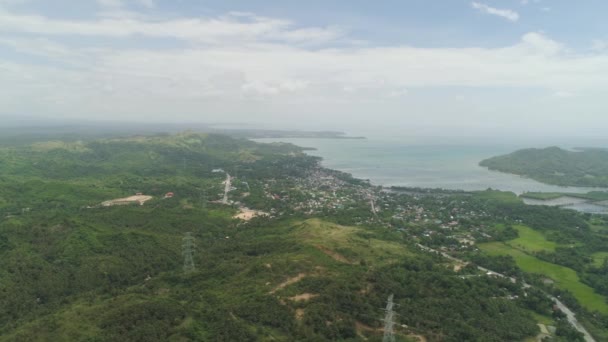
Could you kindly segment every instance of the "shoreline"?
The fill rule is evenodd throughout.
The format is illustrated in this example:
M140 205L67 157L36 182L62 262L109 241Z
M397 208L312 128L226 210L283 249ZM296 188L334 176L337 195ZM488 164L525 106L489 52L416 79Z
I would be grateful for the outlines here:
M560 193L583 194L596 191L608 191L608 188L561 186L542 182L523 176L490 169L479 165L484 156L477 156L478 152L469 153L467 148L463 157L457 160L463 160L467 164L459 165L454 172L454 178L450 174L450 170L443 174L438 170L452 162L442 155L421 167L426 168L432 168L430 175L421 170L418 175L415 168L419 167L415 160L403 163L401 159L396 156L387 160L388 165L384 164L382 159L375 167L364 158L364 162L353 162L349 164L349 159L343 157L352 152L354 157L360 147L365 148L364 152L370 155L376 152L378 141L366 139L365 144L357 143L352 151L346 149L346 145L338 143L334 144L330 143L327 148L323 148L323 143L314 145L313 140L321 140L328 141L334 139L311 139L311 144L306 144L306 138L263 138L250 140L261 143L287 143L295 145L308 155L321 158L321 165L326 168L348 173L355 178L373 183L374 186L380 186L384 188L408 188L471 192L490 189L511 192L519 196L526 193ZM395 174L394 170L403 166L404 171L402 176ZM418 146L402 145L415 150ZM472 161L469 159L477 157L480 159ZM436 184L428 184L436 180ZM400 143L395 143L398 148ZM430 152L436 153L436 149Z

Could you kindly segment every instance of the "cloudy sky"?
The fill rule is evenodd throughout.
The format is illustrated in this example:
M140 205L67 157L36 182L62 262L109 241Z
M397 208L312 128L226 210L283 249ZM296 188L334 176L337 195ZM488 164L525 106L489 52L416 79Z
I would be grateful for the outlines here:
M604 135L608 127L608 2L601 0L574 1L570 0L385 0L381 1L351 0L264 1L246 0L0 0L0 116L167 122L232 122L255 123L273 127L390 129L422 134L542 134Z

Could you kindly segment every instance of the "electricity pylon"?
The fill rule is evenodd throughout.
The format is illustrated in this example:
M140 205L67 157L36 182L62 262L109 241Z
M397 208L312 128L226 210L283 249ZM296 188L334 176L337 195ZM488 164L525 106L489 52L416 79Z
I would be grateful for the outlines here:
M388 298L387 303L386 310L385 308L386 314L384 320L384 331L383 342L395 342L394 329L394 325L395 323L393 319L395 314L393 310L394 305L393 300L394 295L392 293Z
M195 267L193 257L195 247L194 242L194 238L191 232L187 232L182 240L182 253L184 257L184 265L183 267L185 272L188 273L195 271Z
M201 191L200 195L201 207L201 208L206 209L207 205L207 200L206 191Z

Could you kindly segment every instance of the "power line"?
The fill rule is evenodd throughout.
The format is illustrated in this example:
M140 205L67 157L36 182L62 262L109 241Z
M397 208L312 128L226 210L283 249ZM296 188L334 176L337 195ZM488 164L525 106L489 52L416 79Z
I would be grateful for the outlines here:
M394 329L394 316L395 314L393 310L394 304L393 300L394 296L392 293L388 298L387 305L385 309L386 313L384 320L385 325L384 326L384 331L383 342L395 342Z
M207 200L206 191L204 190L200 192L200 197L201 207L202 209L206 209L207 205Z
M195 250L194 238L191 232L187 232L182 240L182 253L184 257L184 264L183 268L186 273L189 273L195 271L195 267L193 258L194 248Z

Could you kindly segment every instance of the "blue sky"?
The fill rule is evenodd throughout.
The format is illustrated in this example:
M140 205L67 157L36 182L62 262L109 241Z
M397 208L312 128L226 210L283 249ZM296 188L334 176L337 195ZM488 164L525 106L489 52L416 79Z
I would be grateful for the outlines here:
M221 1L159 0L0 0L0 88L0 116L121 120L221 122L254 122L270 127L287 127L349 129L371 128L435 134L491 135L515 132L533 135L602 135L608 124L605 94L608 84L608 2L596 0L577 2L561 0L480 0L284 1L225 0Z

